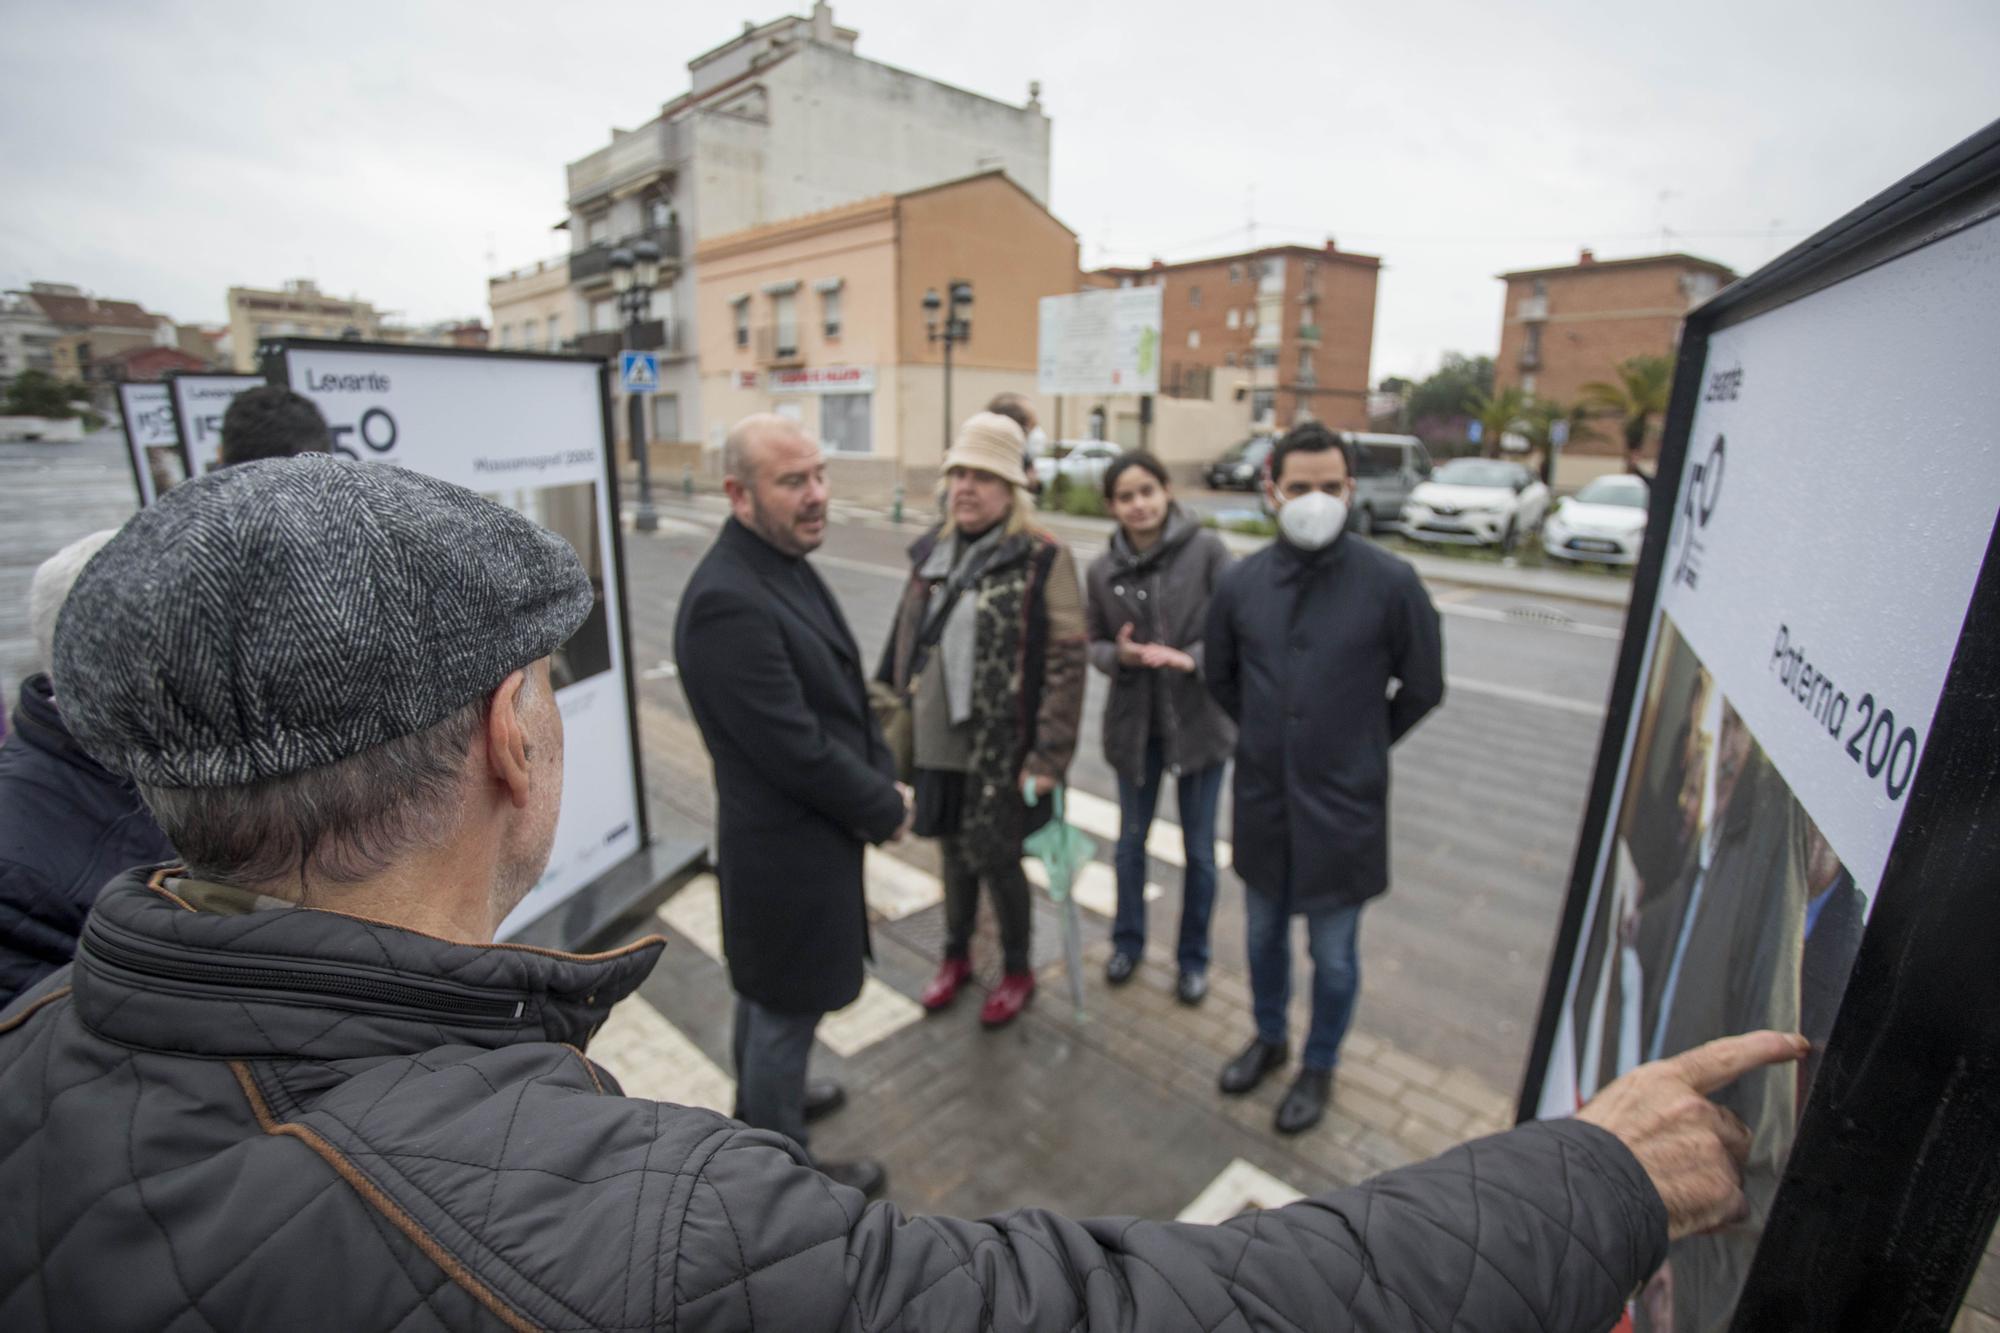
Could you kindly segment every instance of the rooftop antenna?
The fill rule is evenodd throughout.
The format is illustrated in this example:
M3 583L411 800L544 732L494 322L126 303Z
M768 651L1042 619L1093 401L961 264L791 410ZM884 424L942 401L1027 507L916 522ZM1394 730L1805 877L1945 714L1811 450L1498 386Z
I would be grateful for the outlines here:
M1656 211L1659 218L1662 250L1666 249L1673 233L1665 222L1665 205L1670 198L1678 197L1680 192L1664 188L1658 191L1656 199Z
M1255 185L1253 181L1246 188L1246 215L1248 247L1254 251L1257 244L1257 225L1255 217Z

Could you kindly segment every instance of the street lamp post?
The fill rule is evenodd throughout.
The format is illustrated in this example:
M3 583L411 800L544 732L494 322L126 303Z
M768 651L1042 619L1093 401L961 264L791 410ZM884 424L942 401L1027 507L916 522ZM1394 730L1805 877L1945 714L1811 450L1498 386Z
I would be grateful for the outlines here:
M641 239L628 248L620 247L609 256L609 268L620 311L624 318L624 346L630 350L639 350L639 328L649 317L653 290L659 279L660 248L652 240ZM644 421L643 395L628 393L628 439L639 473L639 500L634 526L640 533L657 531L658 517L653 504L650 483L650 460Z
M973 302L972 284L967 280L953 280L948 284L949 302L948 311L935 289L927 289L923 299L928 341L944 343L943 364L944 448L949 451L953 433L953 419L951 403L951 378L953 345L970 340L969 309ZM946 314L941 328L938 320L941 309Z

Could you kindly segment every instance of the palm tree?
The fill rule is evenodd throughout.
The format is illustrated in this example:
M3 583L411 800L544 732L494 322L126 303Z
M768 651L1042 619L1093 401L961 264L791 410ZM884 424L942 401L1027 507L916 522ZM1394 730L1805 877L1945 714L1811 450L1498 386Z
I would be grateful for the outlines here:
M1541 476L1545 485L1553 487L1555 450L1553 438L1555 423L1562 422L1567 424L1566 445L1602 437L1590 424L1591 409L1582 403L1564 406L1551 399L1539 399L1527 405L1522 423L1525 433L1533 446L1540 450L1542 458Z
M1499 457L1502 435L1513 430L1527 409L1527 400L1519 387L1509 387L1492 392L1479 393L1470 399L1468 406L1470 415L1481 424L1483 449L1487 457Z
M1673 359L1667 356L1642 355L1627 359L1617 366L1618 383L1595 381L1581 385L1581 402L1587 409L1622 418L1628 471L1639 473L1638 461L1654 416L1664 416L1667 409L1673 371Z

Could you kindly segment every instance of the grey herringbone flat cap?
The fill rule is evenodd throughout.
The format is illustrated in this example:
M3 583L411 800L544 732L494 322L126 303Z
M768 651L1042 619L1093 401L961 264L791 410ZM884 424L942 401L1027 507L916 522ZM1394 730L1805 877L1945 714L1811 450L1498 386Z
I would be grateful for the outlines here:
M66 722L86 749L112 770L157 787L221 787L272 779L327 764L434 725L568 639L588 615L594 595L574 549L559 536L463 488L404 469L315 454L224 468L175 487L130 521L86 567L60 613L55 642L56 693Z

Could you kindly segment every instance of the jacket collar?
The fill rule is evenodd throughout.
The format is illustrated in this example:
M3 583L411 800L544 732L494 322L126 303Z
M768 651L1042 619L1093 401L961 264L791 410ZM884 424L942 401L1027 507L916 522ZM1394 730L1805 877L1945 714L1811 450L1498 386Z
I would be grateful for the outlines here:
M843 656L858 662L858 650L847 629L830 607L809 605L801 579L817 579L817 573L805 558L781 552L733 516L725 522L720 539L752 568L781 601L818 633Z
M287 908L231 916L197 911L164 887L169 871L135 870L113 881L101 894L84 928L71 978L78 1015L96 1034L125 1046L211 1058L341 1059L414 1053L456 1043L490 1049L539 1040L584 1045L616 1003L636 988L656 962L665 941L654 935L608 954L580 955L526 946L461 944L338 912Z
M1038 539L1031 530L1003 537L985 564L979 576L982 580L1026 559L1033 550ZM926 580L925 566L940 543L950 540L951 535L941 523L915 540L906 550L912 563L913 579Z
M1176 503L1170 506L1161 538L1144 552L1134 551L1122 526L1114 529L1107 547L1112 556L1112 572L1121 575L1139 573L1154 565L1163 563L1191 541L1201 526Z
M10 721L20 741L31 745L55 758L85 770L92 776L110 782L121 781L86 753L67 729L54 699L51 678L46 672L27 677L22 683L15 712Z
M1280 585L1308 581L1322 572L1339 568L1345 561L1349 545L1349 535L1343 530L1328 546L1315 551L1308 551L1294 545L1280 536L1272 542L1276 564L1276 580Z

